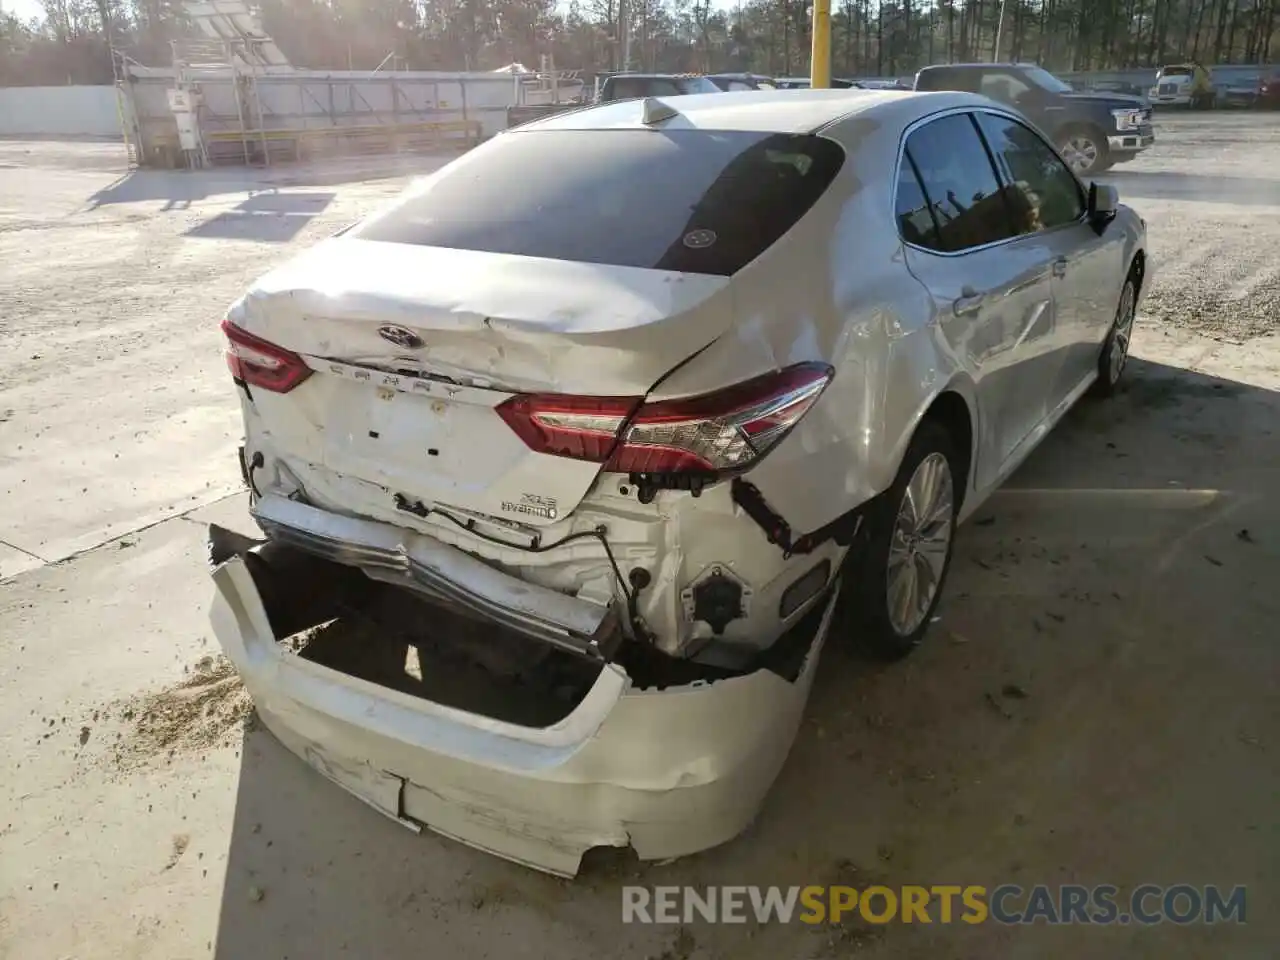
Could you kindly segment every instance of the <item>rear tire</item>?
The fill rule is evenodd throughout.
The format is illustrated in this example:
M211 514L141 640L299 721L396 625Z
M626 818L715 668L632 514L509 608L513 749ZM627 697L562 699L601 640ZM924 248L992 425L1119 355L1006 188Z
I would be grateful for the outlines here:
M923 639L943 591L952 556L960 498L966 481L957 468L960 462L950 433L936 420L925 419L913 437L892 486L875 500L865 517L863 533L851 554L846 576L844 618L858 646L876 659L897 660L909 654Z

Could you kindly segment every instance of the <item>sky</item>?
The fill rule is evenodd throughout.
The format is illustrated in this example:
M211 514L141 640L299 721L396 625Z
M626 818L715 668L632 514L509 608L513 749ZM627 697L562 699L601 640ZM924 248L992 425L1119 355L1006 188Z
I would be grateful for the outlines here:
M0 0L0 10L14 14L24 20L43 16L42 9L36 0ZM719 9L728 9L736 6L736 0L713 0L713 6Z
M24 20L42 16L42 10L36 0L0 0L0 7L4 12L13 14Z

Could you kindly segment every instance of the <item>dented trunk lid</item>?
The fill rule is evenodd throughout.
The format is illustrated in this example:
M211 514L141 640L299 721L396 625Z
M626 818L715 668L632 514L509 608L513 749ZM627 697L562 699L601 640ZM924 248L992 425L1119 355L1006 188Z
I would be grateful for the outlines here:
M248 332L302 355L315 374L287 394L252 391L252 402L276 454L311 471L317 469L384 488L389 499L463 510L533 524L551 523L567 515L589 491L601 465L532 452L494 409L517 392L642 397L669 371L719 337L733 322L728 277L374 241L342 236L330 240L263 278L231 309L230 320Z

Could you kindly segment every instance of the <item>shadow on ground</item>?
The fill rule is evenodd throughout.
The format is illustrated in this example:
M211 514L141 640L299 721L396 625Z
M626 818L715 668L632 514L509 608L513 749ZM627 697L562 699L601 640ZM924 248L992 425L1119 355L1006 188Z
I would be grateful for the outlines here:
M754 827L734 843L673 864L641 866L623 856L592 856L576 881L551 879L431 834L416 837L320 778L260 729L246 735L216 953L218 959L440 956L731 958L884 957L1262 957L1280 937L1280 919L1261 907L1280 891L1274 804L1280 789L1276 629L1280 575L1280 393L1134 360L1123 392L1112 402L1085 401L962 532L945 603L926 645L909 660L886 668L852 655L845 637L832 637L793 753ZM621 885L800 884L1116 884L1122 895L1145 882L1248 885L1249 925L1087 928L895 924L622 926Z
M322 213L336 197L336 193L280 193L273 190L253 194L231 210L222 212L187 231L186 236L198 239L244 239L277 243L288 243L316 216Z
M407 155L371 158L366 157L265 168L226 167L201 170L133 169L88 197L87 208L92 210L102 206L153 201L166 201L163 210L184 209L192 204L215 196L258 191L272 187L319 187L374 180L427 175L453 159L457 154Z
M1131 171L1118 166L1106 172L1100 179L1115 184L1123 201L1129 198L1230 203L1267 207L1280 207L1280 180L1244 177L1212 176L1176 171Z

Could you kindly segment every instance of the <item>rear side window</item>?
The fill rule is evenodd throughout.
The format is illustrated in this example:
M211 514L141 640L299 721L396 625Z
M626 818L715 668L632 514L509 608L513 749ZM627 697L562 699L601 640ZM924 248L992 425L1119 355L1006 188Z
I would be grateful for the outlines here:
M910 167L918 179L919 188L935 227L925 233L917 245L943 252L957 252L1010 238L1014 235L1012 219L989 155L970 115L955 114L932 121L910 133L905 146L904 167ZM897 203L900 226L903 221L903 204L912 202L900 183ZM917 228L926 228L929 223L920 217L914 217ZM904 226L904 239L910 239Z
M581 130L535 130L503 134L447 167L384 214L359 226L351 235L363 239L573 261L730 276L775 244L825 193L842 165L844 153L835 142L818 136L735 131Z
M907 154L900 165L896 199L896 216L902 238L912 244L933 249L941 249L937 222L910 158Z

